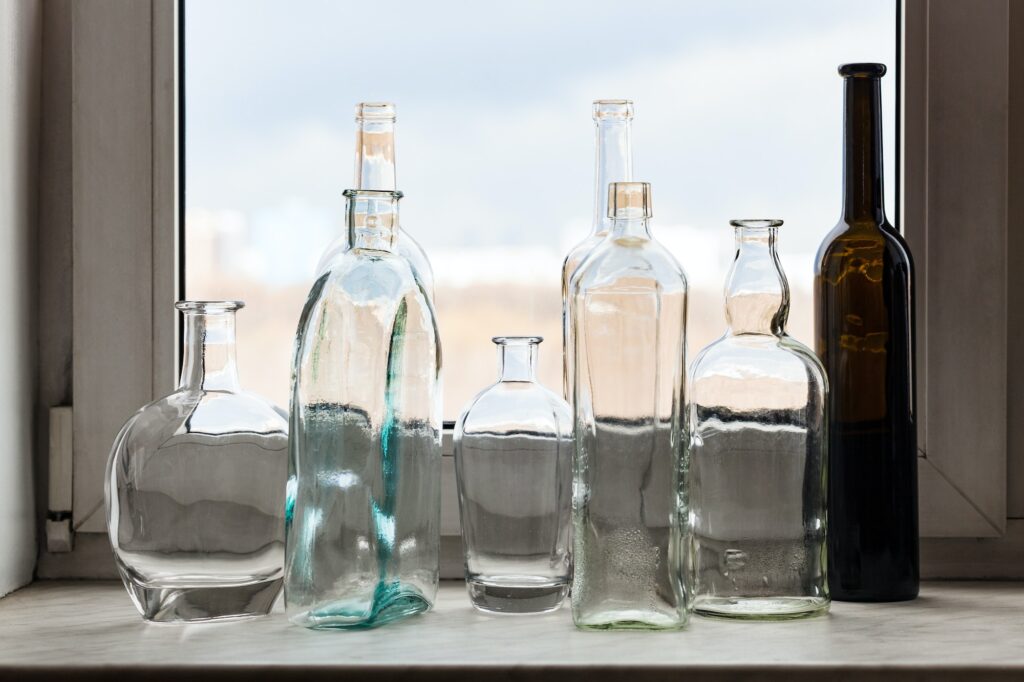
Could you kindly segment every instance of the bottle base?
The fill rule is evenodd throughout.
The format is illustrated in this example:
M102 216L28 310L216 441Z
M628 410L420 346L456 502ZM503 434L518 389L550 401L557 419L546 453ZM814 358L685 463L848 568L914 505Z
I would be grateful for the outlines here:
M809 618L827 613L831 601L818 597L724 597L696 596L694 608L697 614L708 617L753 620L787 620Z
M832 592L832 600L835 601L867 603L890 603L910 601L918 598L918 589L910 591L892 593L846 592L839 590Z
M476 609L489 614L535 614L552 612L560 607L568 591L568 581L536 584L509 584L504 582L486 581L478 579L467 579L466 584L471 602Z
M159 623L182 623L254 617L268 615L283 585L283 577L269 580L239 585L199 586L171 586L157 587L140 585L125 580L125 586L142 616L147 621Z
M666 614L648 613L615 612L606 614L598 613L583 618L574 613L574 623L577 628L583 630L678 630L686 626L688 618L676 618Z
M370 629L425 612L432 608L432 604L419 590L396 583L378 584L371 601L352 599L321 603L312 608L289 615L289 619L294 623L312 629L336 630L341 629Z

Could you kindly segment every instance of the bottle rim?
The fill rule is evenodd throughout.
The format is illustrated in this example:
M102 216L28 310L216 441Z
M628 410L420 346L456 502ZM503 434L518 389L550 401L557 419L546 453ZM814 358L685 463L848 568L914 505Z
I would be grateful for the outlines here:
M180 300L175 303L175 308L179 311L186 313L196 312L205 314L234 312L245 307L245 302L240 300Z
M342 195L348 198L359 197L382 199L401 199L404 195L401 191L360 189L345 189Z
M884 63L848 63L839 66L838 71L839 75L845 78L882 78L888 70Z
M780 219L760 218L754 219L734 219L729 221L729 224L735 228L750 229L762 229L777 228L783 225L784 221Z
M491 341L497 345L533 345L540 344L545 339L541 336L494 336Z

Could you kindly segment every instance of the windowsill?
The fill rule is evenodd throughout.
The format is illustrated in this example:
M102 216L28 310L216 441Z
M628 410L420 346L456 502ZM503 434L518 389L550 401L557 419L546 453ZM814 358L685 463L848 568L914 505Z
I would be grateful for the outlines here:
M684 632L581 632L573 629L567 606L555 614L532 617L492 617L473 612L461 582L444 582L433 613L371 631L314 632L289 624L278 607L271 617L215 624L149 626L139 618L119 582L39 582L0 601L0 679L97 677L114 673L122 681L136 677L152 680L187 674L189 679L351 679L372 673L375 678L478 679L482 669L505 672L500 679L592 680L597 668L631 668L628 681L725 679L739 673L755 673L757 679L830 679L842 668L845 680L874 680L941 672L941 679L1019 679L1024 673L1024 586L1019 583L925 583L918 601L899 604L875 605L835 603L829 616L809 620L777 623L742 623L694 618Z

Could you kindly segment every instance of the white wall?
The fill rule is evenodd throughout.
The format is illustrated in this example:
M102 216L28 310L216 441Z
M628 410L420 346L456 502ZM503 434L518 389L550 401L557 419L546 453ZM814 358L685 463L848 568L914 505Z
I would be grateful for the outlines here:
M32 408L34 395L35 323L33 311L34 273L34 241L37 211L37 171L41 53L41 3L37 0L0 0L0 596L31 581L36 554L32 471Z

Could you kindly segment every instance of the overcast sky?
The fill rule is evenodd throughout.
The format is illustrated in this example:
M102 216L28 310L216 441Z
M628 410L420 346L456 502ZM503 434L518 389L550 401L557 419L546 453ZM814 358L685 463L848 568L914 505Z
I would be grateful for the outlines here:
M437 259L451 261L461 249L532 248L559 255L589 230L593 189L593 129L589 103L596 98L634 99L635 179L652 182L656 232L663 226L683 267L699 269L700 249L732 242L727 220L737 217L785 218L781 248L792 254L811 254L839 216L842 88L836 65L851 61L882 61L892 69L883 82L888 207L894 221L895 0L736 0L673 2L578 0L567 2L368 2L205 0L186 4L187 210L235 211L243 217L253 251L274 264L275 281L307 280L320 253L341 226L342 190L351 185L355 102L382 99L397 103L398 185L405 193L402 223Z

